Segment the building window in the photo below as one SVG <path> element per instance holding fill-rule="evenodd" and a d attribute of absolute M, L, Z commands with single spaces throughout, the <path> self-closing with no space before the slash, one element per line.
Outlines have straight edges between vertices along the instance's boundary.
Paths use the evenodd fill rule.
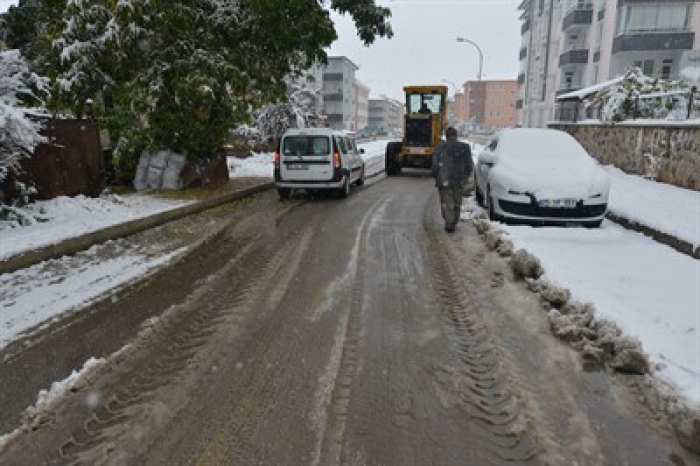
<path fill-rule="evenodd" d="M 563 89 L 571 89 L 572 87 L 574 77 L 574 73 L 572 72 L 567 72 L 565 74 L 565 78 L 564 82 L 565 84 L 565 88 Z"/>
<path fill-rule="evenodd" d="M 642 69 L 643 74 L 648 76 L 652 76 L 654 73 L 654 60 L 650 59 L 646 59 L 648 60 L 638 60 L 634 62 L 634 66 L 639 68 Z"/>
<path fill-rule="evenodd" d="M 666 80 L 670 79 L 673 61 L 672 59 L 665 59 L 664 58 L 663 63 L 661 70 L 661 78 Z"/>
<path fill-rule="evenodd" d="M 688 30 L 692 5 L 686 4 L 635 4 L 625 6 L 622 10 L 618 29 L 618 33 L 632 33 L 682 31 Z"/>

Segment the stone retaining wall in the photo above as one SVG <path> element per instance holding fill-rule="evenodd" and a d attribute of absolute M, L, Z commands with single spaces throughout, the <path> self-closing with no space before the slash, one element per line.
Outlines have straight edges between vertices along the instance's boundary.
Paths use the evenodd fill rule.
<path fill-rule="evenodd" d="M 551 123 L 550 128 L 566 131 L 577 139 L 591 155 L 595 157 L 603 164 L 611 164 L 626 172 L 639 175 L 676 186 L 700 191 L 700 125 L 669 125 L 659 126 L 637 125 L 571 124 Z"/>

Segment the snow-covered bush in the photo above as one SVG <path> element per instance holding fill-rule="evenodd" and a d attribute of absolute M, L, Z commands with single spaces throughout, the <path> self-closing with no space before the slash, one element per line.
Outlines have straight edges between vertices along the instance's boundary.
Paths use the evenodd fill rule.
<path fill-rule="evenodd" d="M 669 81 L 651 77 L 644 75 L 640 69 L 636 67 L 628 70 L 621 81 L 600 90 L 586 101 L 586 107 L 600 108 L 600 120 L 607 122 L 618 122 L 630 119 L 647 119 L 680 120 L 686 119 L 691 91 L 690 85 L 682 81 Z"/>
<path fill-rule="evenodd" d="M 258 130 L 260 139 L 265 142 L 270 139 L 278 140 L 288 128 L 305 128 L 310 126 L 320 118 L 316 109 L 319 96 L 319 91 L 313 88 L 313 84 L 304 79 L 296 79 L 287 77 L 287 94 L 285 98 L 277 103 L 270 104 L 263 107 L 254 114 L 254 126 Z"/>
<path fill-rule="evenodd" d="M 34 149 L 39 143 L 44 142 L 44 138 L 41 134 L 42 124 L 42 117 L 47 116 L 44 108 L 45 100 L 48 93 L 48 80 L 37 75 L 31 71 L 29 66 L 18 50 L 11 50 L 0 53 L 0 182 L 4 180 L 10 172 L 17 172 L 20 168 L 20 162 L 23 158 L 31 156 Z"/>

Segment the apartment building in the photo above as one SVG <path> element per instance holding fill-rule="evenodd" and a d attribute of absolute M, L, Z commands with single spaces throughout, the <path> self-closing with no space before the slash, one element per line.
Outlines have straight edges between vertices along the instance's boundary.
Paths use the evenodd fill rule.
<path fill-rule="evenodd" d="M 346 57 L 328 57 L 328 64 L 323 68 L 322 79 L 322 89 L 323 111 L 327 118 L 328 125 L 333 129 L 353 131 L 358 131 L 357 119 L 358 115 L 358 88 L 355 74 L 359 67 Z"/>
<path fill-rule="evenodd" d="M 385 97 L 378 99 L 369 99 L 369 126 L 377 128 L 394 129 L 400 129 L 403 127 L 404 107 L 403 103 L 393 99 Z"/>
<path fill-rule="evenodd" d="M 369 96 L 370 88 L 359 81 L 356 81 L 355 86 L 355 108 L 356 112 L 355 117 L 355 130 L 359 131 L 369 124 Z"/>
<path fill-rule="evenodd" d="M 522 42 L 519 54 L 521 69 L 518 79 L 519 87 L 517 105 L 519 122 L 526 127 L 545 127 L 547 122 L 555 119 L 556 96 L 607 81 L 623 74 L 630 67 L 639 66 L 646 75 L 667 79 L 679 79 L 700 80 L 700 49 L 696 36 L 700 29 L 700 6 L 698 0 L 523 0 L 520 5 Z"/>
<path fill-rule="evenodd" d="M 467 98 L 466 93 L 460 92 L 454 95 L 454 107 L 453 114 L 457 125 L 463 124 L 468 121 L 467 104 Z"/>
<path fill-rule="evenodd" d="M 484 80 L 480 81 L 469 81 L 464 84 L 462 104 L 464 109 L 464 121 L 470 125 L 473 131 L 491 132 L 501 129 L 515 126 L 518 122 L 516 103 L 518 96 L 518 82 L 514 80 Z"/>

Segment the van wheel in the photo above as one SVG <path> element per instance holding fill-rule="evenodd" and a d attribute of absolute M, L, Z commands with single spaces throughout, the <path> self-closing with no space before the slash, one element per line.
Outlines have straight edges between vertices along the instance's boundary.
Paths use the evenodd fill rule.
<path fill-rule="evenodd" d="M 360 187 L 364 185 L 365 181 L 365 166 L 363 165 L 360 177 L 358 179 L 356 182 L 356 186 Z"/>
<path fill-rule="evenodd" d="M 340 198 L 346 198 L 349 196 L 350 192 L 350 185 L 349 176 L 346 176 L 345 179 L 343 186 L 339 189 L 338 194 Z"/>
<path fill-rule="evenodd" d="M 277 188 L 278 195 L 281 200 L 285 200 L 290 198 L 291 190 L 290 188 Z"/>

